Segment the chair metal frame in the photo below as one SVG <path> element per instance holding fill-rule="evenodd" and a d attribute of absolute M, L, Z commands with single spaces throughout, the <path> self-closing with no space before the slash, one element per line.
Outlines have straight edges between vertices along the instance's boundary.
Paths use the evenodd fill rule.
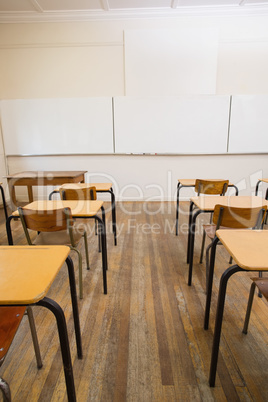
<path fill-rule="evenodd" d="M 70 208 L 66 208 L 51 210 L 37 211 L 22 207 L 18 207 L 18 211 L 27 241 L 29 245 L 34 245 L 31 239 L 28 229 L 34 230 L 38 232 L 54 232 L 67 231 L 69 235 L 70 239 L 70 244 L 67 245 L 74 251 L 78 254 L 79 276 L 79 295 L 81 300 L 83 297 L 83 285 L 82 262 L 82 256 L 80 252 L 77 247 L 78 243 L 75 242 L 73 222 L 72 216 Z M 89 258 L 88 251 L 87 234 L 85 230 L 81 236 L 84 240 L 87 268 L 89 271 Z M 49 227 L 46 219 L 48 216 L 51 220 L 51 216 L 55 216 L 54 225 Z M 42 224 L 44 225 L 39 224 L 42 218 Z M 31 215 L 31 221 L 28 220 Z"/>
<path fill-rule="evenodd" d="M 2 306 L 0 309 L 0 314 L 2 314 L 6 317 L 8 317 L 9 324 L 8 329 L 6 325 L 3 331 L 1 331 L 0 342 L 1 352 L 0 357 L 0 368 L 5 361 L 6 356 L 16 334 L 22 320 L 23 315 L 27 314 L 33 343 L 38 369 L 41 369 L 43 365 L 42 362 L 40 351 L 33 314 L 31 306 L 6 307 Z M 1 377 L 0 380 L 0 388 L 2 392 L 4 402 L 5 401 L 11 401 L 11 394 L 9 386 L 7 382 Z"/>

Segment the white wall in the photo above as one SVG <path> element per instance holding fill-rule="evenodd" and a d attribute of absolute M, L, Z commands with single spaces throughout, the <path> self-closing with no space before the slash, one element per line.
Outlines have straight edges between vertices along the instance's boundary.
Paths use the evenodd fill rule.
<path fill-rule="evenodd" d="M 20 99 L 64 97 L 125 96 L 124 30 L 176 29 L 179 25 L 181 31 L 191 26 L 201 32 L 208 25 L 217 27 L 219 34 L 218 57 L 216 80 L 216 94 L 268 94 L 268 16 L 244 17 L 191 17 L 85 22 L 10 24 L 0 24 L 0 99 Z M 109 175 L 114 181 L 118 196 L 123 199 L 130 197 L 137 200 L 138 191 L 145 200 L 156 195 L 164 199 L 173 199 L 178 178 L 197 177 L 226 177 L 243 188 L 243 192 L 249 194 L 257 181 L 258 176 L 268 177 L 267 155 L 173 156 L 153 156 L 87 155 L 89 156 L 33 157 L 7 157 L 8 173 L 13 173 L 21 170 L 52 169 L 84 169 L 94 173 Z"/>

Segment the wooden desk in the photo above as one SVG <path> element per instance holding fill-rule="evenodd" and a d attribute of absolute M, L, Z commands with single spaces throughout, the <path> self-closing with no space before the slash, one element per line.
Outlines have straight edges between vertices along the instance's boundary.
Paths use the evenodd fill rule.
<path fill-rule="evenodd" d="M 15 187 L 18 186 L 27 186 L 28 192 L 29 202 L 33 202 L 33 195 L 32 186 L 47 186 L 60 185 L 66 183 L 73 183 L 84 182 L 85 178 L 84 176 L 87 171 L 25 171 L 6 176 L 9 188 L 11 203 L 12 210 L 16 209 L 17 203 L 16 204 Z"/>
<path fill-rule="evenodd" d="M 267 246 L 268 248 L 268 231 L 264 230 L 231 230 L 225 229 L 216 231 L 217 237 L 221 242 L 233 258 L 236 264 L 226 269 L 221 277 L 218 298 L 217 310 L 214 333 L 210 370 L 209 383 L 211 387 L 215 386 L 215 381 L 218 357 L 219 347 L 225 300 L 227 284 L 230 277 L 237 272 L 242 271 L 268 271 Z"/>
<path fill-rule="evenodd" d="M 259 187 L 260 183 L 263 183 L 261 182 L 268 184 L 268 178 L 264 178 L 262 179 L 258 179 L 258 181 L 256 185 L 255 192 L 256 197 L 258 194 Z M 265 199 L 268 199 L 268 187 L 266 191 Z"/>
<path fill-rule="evenodd" d="M 111 201 L 112 221 L 112 225 L 114 237 L 114 244 L 117 245 L 117 241 L 116 222 L 116 210 L 115 197 L 112 186 L 112 183 L 77 183 L 75 186 L 77 186 L 77 188 L 82 188 L 95 187 L 97 193 L 110 193 L 111 197 Z M 55 190 L 51 192 L 49 196 L 49 200 L 51 200 L 53 194 L 59 193 L 59 188 L 56 188 Z M 65 184 L 60 187 L 63 187 L 67 188 L 69 187 L 74 188 L 73 184 Z"/>
<path fill-rule="evenodd" d="M 103 205 L 103 201 L 98 200 L 94 201 L 76 200 L 77 201 L 59 200 L 38 200 L 40 201 L 35 201 L 23 207 L 36 210 L 51 210 L 53 209 L 69 207 L 74 218 L 81 218 L 85 219 L 94 218 L 98 221 L 100 225 L 100 229 L 102 249 L 102 258 L 103 278 L 103 282 L 104 294 L 107 294 L 107 279 L 106 270 L 108 269 L 107 254 L 106 236 L 105 217 L 105 211 Z M 18 211 L 14 211 L 8 219 L 6 223 L 7 234 L 9 246 L 13 244 L 13 241 L 11 229 L 11 219 L 19 217 Z M 102 219 L 97 215 L 100 210 L 102 214 Z"/>
<path fill-rule="evenodd" d="M 178 234 L 179 216 L 179 197 L 181 188 L 186 187 L 190 187 L 195 188 L 195 185 L 196 179 L 178 179 L 177 190 L 177 195 L 176 214 L 176 237 Z M 237 186 L 231 183 L 229 183 L 228 187 L 233 187 L 235 190 L 236 195 L 238 195 L 238 190 Z M 207 179 L 211 181 L 215 180 L 217 179 Z"/>
<path fill-rule="evenodd" d="M 188 285 L 191 286 L 192 278 L 193 261 L 194 247 L 195 233 L 196 219 L 200 213 L 209 213 L 213 212 L 216 204 L 243 208 L 244 207 L 250 208 L 251 207 L 268 206 L 268 201 L 260 197 L 252 196 L 199 196 L 195 197 L 192 197 L 190 202 L 189 219 L 188 239 L 187 252 L 187 263 L 189 263 L 188 281 Z M 198 210 L 193 210 L 195 206 Z"/>
<path fill-rule="evenodd" d="M 56 318 L 60 341 L 67 392 L 69 401 L 75 401 L 76 398 L 69 344 L 67 329 L 63 310 L 55 301 L 50 299 L 46 295 L 59 271 L 66 260 L 68 266 L 76 335 L 78 357 L 82 359 L 82 352 L 80 328 L 73 263 L 69 256 L 70 249 L 66 246 L 16 246 L 12 247 L 6 246 L 0 246 L 0 258 L 1 262 L 0 267 L 0 306 L 31 305 L 39 305 L 47 308 L 53 313 Z"/>

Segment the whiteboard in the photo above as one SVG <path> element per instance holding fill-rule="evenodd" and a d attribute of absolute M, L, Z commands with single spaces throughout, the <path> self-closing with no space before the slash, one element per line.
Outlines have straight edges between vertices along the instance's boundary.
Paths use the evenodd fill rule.
<path fill-rule="evenodd" d="M 1 121 L 6 155 L 78 154 L 93 153 L 113 153 L 113 131 L 112 98 L 100 97 L 95 98 L 34 99 L 10 100 L 2 100 L 0 103 Z"/>
<path fill-rule="evenodd" d="M 165 97 L 114 97 L 115 153 L 145 153 L 200 154 L 205 153 L 209 154 L 226 153 L 227 149 L 230 97 L 226 96 L 205 95 L 201 96 Z"/>
<path fill-rule="evenodd" d="M 229 141 L 229 153 L 259 153 L 268 152 L 268 95 L 234 95 L 232 98 L 232 104 L 230 128 Z"/>
<path fill-rule="evenodd" d="M 151 29 L 129 30 L 124 31 L 125 54 L 125 74 L 126 96 L 158 96 L 160 95 L 169 96 L 196 94 L 215 94 L 216 90 L 218 51 L 218 39 L 219 35 L 218 28 L 214 25 L 207 24 L 202 26 L 179 26 L 175 29 Z"/>

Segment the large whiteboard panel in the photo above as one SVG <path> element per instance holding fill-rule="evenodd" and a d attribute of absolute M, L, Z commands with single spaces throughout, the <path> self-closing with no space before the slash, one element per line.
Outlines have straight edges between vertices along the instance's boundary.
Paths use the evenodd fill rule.
<path fill-rule="evenodd" d="M 230 129 L 229 148 L 229 153 L 257 153 L 268 152 L 268 95 L 237 95 L 232 97 L 232 105 Z"/>
<path fill-rule="evenodd" d="M 67 154 L 100 153 L 113 153 L 113 131 L 112 98 L 100 98 L 79 98 L 47 99 L 5 100 L 0 103 L 2 129 L 3 133 L 6 155 L 39 154 Z"/>
<path fill-rule="evenodd" d="M 124 31 L 125 49 L 125 54 L 126 96 L 143 96 L 205 94 L 215 94 L 216 90 L 218 50 L 218 30 L 215 26 L 189 27 L 184 26 L 176 29 L 128 30 Z"/>
<path fill-rule="evenodd" d="M 114 97 L 115 150 L 118 153 L 193 153 L 198 154 L 207 153 L 211 154 L 216 153 L 223 153 L 227 152 L 228 129 L 230 98 L 229 96 L 213 96 L 202 96 L 174 97 Z"/>

